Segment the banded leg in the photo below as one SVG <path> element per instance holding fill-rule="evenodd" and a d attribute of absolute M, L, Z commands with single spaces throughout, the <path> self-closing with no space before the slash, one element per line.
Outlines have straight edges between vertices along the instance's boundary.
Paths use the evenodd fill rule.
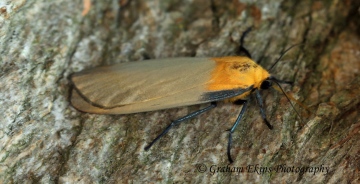
<path fill-rule="evenodd" d="M 242 35 L 239 41 L 240 43 L 240 45 L 237 51 L 237 54 L 242 55 L 243 52 L 247 57 L 251 58 L 251 54 L 250 53 L 244 46 L 244 39 L 249 32 L 251 31 L 252 27 L 249 27 Z"/>
<path fill-rule="evenodd" d="M 241 111 L 239 115 L 234 124 L 229 131 L 229 135 L 227 151 L 228 159 L 231 164 L 233 162 L 233 158 L 232 160 L 230 152 L 232 141 L 232 133 L 233 133 L 240 122 L 241 119 L 245 112 L 247 108 L 248 101 L 243 101 L 243 106 Z"/>
<path fill-rule="evenodd" d="M 262 98 L 260 94 L 259 90 L 257 90 L 255 91 L 256 95 L 256 98 L 259 104 L 260 108 L 260 112 L 263 119 L 265 123 L 268 127 L 269 129 L 273 129 L 273 127 L 269 122 L 266 117 L 266 113 L 265 112 L 263 103 Z"/>
<path fill-rule="evenodd" d="M 203 109 L 201 109 L 185 116 L 174 121 L 160 134 L 147 146 L 143 149 L 147 150 L 145 151 L 149 150 L 152 145 L 168 132 L 172 127 L 181 123 L 182 122 L 197 116 L 216 107 L 217 106 L 216 102 L 212 102 L 211 105 Z"/>

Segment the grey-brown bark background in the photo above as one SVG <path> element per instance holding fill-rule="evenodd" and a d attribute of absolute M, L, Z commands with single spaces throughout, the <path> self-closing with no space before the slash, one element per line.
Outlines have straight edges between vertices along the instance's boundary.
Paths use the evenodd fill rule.
<path fill-rule="evenodd" d="M 207 182 L 214 183 L 246 181 L 251 182 L 291 182 L 298 181 L 302 183 L 359 183 L 360 157 L 360 123 L 359 119 L 360 65 L 360 31 L 359 0 L 307 0 L 297 1 L 275 0 L 260 1 L 246 0 L 195 0 L 191 1 L 175 0 L 114 0 L 92 1 L 89 12 L 83 11 L 86 0 L 61 0 L 55 1 L 37 0 L 0 0 L 0 40 L 1 44 L 0 103 L 0 181 L 4 183 L 33 183 L 81 182 L 114 183 L 122 181 L 126 183 L 151 182 Z M 97 115 L 78 112 L 69 103 L 68 99 L 70 86 L 69 77 L 72 73 L 96 66 L 155 58 L 186 56 L 193 57 L 225 56 L 234 54 L 237 46 L 232 40 L 238 40 L 242 32 L 251 25 L 253 30 L 246 38 L 246 45 L 255 60 L 261 60 L 261 65 L 268 69 L 282 50 L 296 43 L 307 43 L 291 50 L 271 72 L 279 78 L 296 81 L 294 87 L 285 87 L 286 91 L 311 108 L 312 113 L 308 113 L 297 105 L 303 120 L 303 124 L 284 96 L 275 90 L 263 91 L 267 114 L 275 130 L 269 130 L 262 121 L 256 101 L 253 100 L 243 120 L 233 136 L 232 154 L 236 162 L 228 166 L 226 153 L 228 131 L 242 107 L 222 103 L 216 108 L 173 129 L 147 152 L 142 149 L 173 120 L 190 112 L 200 109 L 203 105 L 128 115 Z M 330 172 L 304 173 L 277 171 L 259 173 L 248 170 L 241 172 L 211 172 L 210 167 L 245 167 L 258 164 L 262 167 L 273 168 L 284 164 L 288 167 L 328 167 Z M 198 170 L 200 165 L 207 170 L 203 173 Z"/>

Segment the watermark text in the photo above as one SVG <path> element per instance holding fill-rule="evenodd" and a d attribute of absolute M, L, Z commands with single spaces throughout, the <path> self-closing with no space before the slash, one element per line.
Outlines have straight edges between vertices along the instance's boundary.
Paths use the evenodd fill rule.
<path fill-rule="evenodd" d="M 224 166 L 214 165 L 196 164 L 196 168 L 197 172 L 203 173 L 208 172 L 212 174 L 221 173 L 252 173 L 256 174 L 261 175 L 269 173 L 283 173 L 304 174 L 314 174 L 312 175 L 321 174 L 326 174 L 330 172 L 330 167 L 324 166 L 326 165 L 312 166 L 297 166 L 291 165 L 281 164 L 274 166 L 262 166 L 258 164 L 251 164 L 244 166 L 234 166 L 228 165 Z"/>

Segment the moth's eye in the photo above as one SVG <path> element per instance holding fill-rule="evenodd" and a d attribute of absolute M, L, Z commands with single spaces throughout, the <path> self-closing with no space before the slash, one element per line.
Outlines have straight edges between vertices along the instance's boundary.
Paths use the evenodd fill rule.
<path fill-rule="evenodd" d="M 261 84 L 260 89 L 267 89 L 271 87 L 272 85 L 272 81 L 268 80 L 264 80 Z"/>

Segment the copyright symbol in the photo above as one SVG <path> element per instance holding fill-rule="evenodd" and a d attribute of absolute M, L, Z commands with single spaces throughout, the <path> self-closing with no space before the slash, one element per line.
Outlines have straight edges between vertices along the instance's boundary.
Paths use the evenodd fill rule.
<path fill-rule="evenodd" d="M 207 168 L 205 164 L 196 164 L 196 169 L 197 167 L 198 172 L 202 173 L 206 172 Z"/>

